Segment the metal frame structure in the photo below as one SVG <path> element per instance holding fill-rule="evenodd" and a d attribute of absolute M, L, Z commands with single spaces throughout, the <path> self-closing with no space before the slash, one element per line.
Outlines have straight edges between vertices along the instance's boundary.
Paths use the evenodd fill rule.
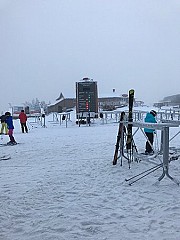
<path fill-rule="evenodd" d="M 159 182 L 166 176 L 178 185 L 180 185 L 180 182 L 174 178 L 169 174 L 169 161 L 170 163 L 169 156 L 169 129 L 172 127 L 179 127 L 180 123 L 179 121 L 173 122 L 174 121 L 169 122 L 159 123 L 153 123 L 139 122 L 133 121 L 135 122 L 131 122 L 132 126 L 137 128 L 134 134 L 133 133 L 133 137 L 140 128 L 143 133 L 143 128 L 155 129 L 156 130 L 161 130 L 161 152 L 163 157 L 163 161 L 162 163 L 157 165 L 152 168 L 145 171 L 137 175 L 125 180 L 131 185 L 135 182 L 136 182 L 142 178 L 155 171 L 161 167 L 163 168 L 163 170 L 162 174 L 158 179 Z M 124 158 L 122 148 L 123 147 L 125 146 L 120 146 L 120 156 L 117 158 L 121 158 L 121 160 L 123 156 Z M 122 122 L 126 127 L 129 123 L 127 121 L 122 121 Z"/>

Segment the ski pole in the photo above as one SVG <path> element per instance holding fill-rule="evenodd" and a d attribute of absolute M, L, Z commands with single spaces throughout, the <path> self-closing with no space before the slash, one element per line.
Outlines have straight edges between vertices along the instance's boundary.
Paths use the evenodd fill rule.
<path fill-rule="evenodd" d="M 27 123 L 30 127 L 31 125 L 32 130 L 33 129 L 33 125 L 31 124 L 27 121 Z M 29 128 L 28 128 L 29 130 L 31 129 Z"/>
<path fill-rule="evenodd" d="M 151 173 L 155 171 L 161 167 L 162 167 L 162 163 L 160 166 L 158 166 L 154 169 L 141 177 L 129 183 L 130 186 L 134 183 L 138 181 Z"/>
<path fill-rule="evenodd" d="M 155 168 L 160 167 L 158 166 L 162 166 L 162 164 L 159 164 L 151 168 L 136 175 L 128 179 L 125 179 L 125 181 L 129 181 L 141 175 L 154 169 Z"/>

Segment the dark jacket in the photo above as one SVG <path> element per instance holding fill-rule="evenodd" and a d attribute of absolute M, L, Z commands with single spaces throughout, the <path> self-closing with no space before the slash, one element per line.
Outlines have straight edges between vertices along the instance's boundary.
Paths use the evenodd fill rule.
<path fill-rule="evenodd" d="M 1 123 L 5 123 L 6 117 L 6 115 L 2 115 L 0 118 L 1 119 Z"/>
<path fill-rule="evenodd" d="M 7 123 L 7 128 L 10 129 L 14 129 L 12 116 L 8 116 L 7 115 L 6 120 L 5 122 Z"/>

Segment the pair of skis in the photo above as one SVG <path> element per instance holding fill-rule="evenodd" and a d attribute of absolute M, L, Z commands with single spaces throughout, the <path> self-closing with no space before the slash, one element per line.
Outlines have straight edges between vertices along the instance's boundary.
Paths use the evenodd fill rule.
<path fill-rule="evenodd" d="M 0 143 L 0 147 L 9 146 L 15 146 L 21 143 L 12 144 L 4 143 Z"/>
<path fill-rule="evenodd" d="M 120 117 L 120 121 L 118 130 L 117 140 L 116 142 L 114 156 L 113 161 L 113 165 L 116 165 L 117 163 L 118 155 L 119 151 L 119 147 L 122 147 L 122 143 L 124 136 L 124 125 L 121 121 L 123 121 L 125 116 L 125 112 L 122 112 Z"/>
<path fill-rule="evenodd" d="M 12 158 L 11 157 L 8 153 L 7 155 L 0 156 L 0 161 L 4 160 L 8 160 Z"/>
<path fill-rule="evenodd" d="M 129 90 L 129 108 L 128 121 L 129 123 L 127 127 L 127 138 L 126 145 L 127 151 L 132 149 L 132 126 L 131 122 L 133 122 L 133 112 L 134 94 L 134 89 L 130 89 L 132 90 Z M 119 147 L 124 147 L 119 145 L 122 145 L 124 136 L 123 134 L 124 130 L 124 124 L 122 122 L 124 119 L 125 114 L 123 111 L 121 114 L 119 126 L 118 131 L 117 140 L 116 142 L 114 156 L 113 161 L 113 165 L 116 165 L 117 163 L 118 155 L 119 151 Z"/>

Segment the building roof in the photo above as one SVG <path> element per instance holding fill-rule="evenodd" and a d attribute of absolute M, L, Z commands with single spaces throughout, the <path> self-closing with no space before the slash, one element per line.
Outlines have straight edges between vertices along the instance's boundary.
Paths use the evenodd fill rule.
<path fill-rule="evenodd" d="M 64 99 L 64 97 L 62 93 L 62 91 L 59 96 L 56 100 L 56 101 Z"/>

